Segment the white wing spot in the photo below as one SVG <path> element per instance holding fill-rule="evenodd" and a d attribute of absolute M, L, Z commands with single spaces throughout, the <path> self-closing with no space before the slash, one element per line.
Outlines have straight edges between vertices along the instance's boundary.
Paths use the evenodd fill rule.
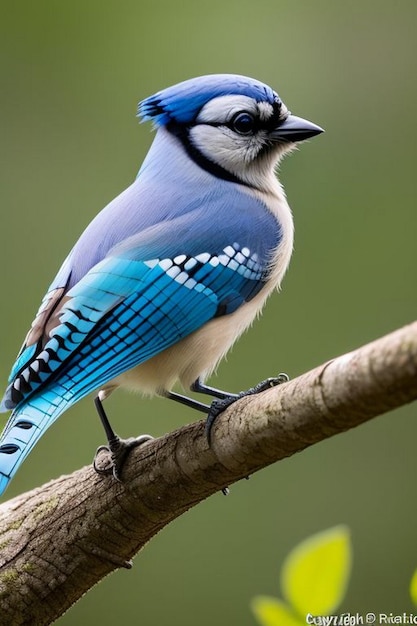
<path fill-rule="evenodd" d="M 172 278 L 177 279 L 177 278 L 181 271 L 179 267 L 177 266 L 173 266 L 166 270 L 166 274 Z"/>
<path fill-rule="evenodd" d="M 188 278 L 188 280 L 184 283 L 185 287 L 189 288 L 190 289 L 195 289 L 198 284 L 196 280 L 192 278 Z"/>
<path fill-rule="evenodd" d="M 193 268 L 197 263 L 196 259 L 195 258 L 191 258 L 185 263 L 184 268 L 187 271 Z"/>
<path fill-rule="evenodd" d="M 194 257 L 188 257 L 184 254 L 178 255 L 172 259 L 159 259 L 147 261 L 145 264 L 151 268 L 158 264 L 164 272 L 178 283 L 198 292 L 204 292 L 207 290 L 204 284 L 200 283 L 196 279 L 192 278 L 188 272 L 198 265 L 203 266 L 207 264 L 214 268 L 222 265 L 248 279 L 255 280 L 259 279 L 262 273 L 262 269 L 258 261 L 258 256 L 255 252 L 253 255 L 248 247 L 241 248 L 236 241 L 233 245 L 229 245 L 224 248 L 221 254 L 213 255 L 207 252 L 201 253 Z M 46 354 L 44 359 L 47 361 L 50 355 Z M 39 358 L 43 358 L 43 354 Z"/>
<path fill-rule="evenodd" d="M 182 284 L 186 284 L 185 283 L 189 277 L 189 275 L 185 272 L 181 272 L 175 279 L 178 283 Z"/>
<path fill-rule="evenodd" d="M 145 261 L 144 264 L 151 269 L 155 267 L 160 262 L 159 259 L 151 259 L 153 260 Z"/>
<path fill-rule="evenodd" d="M 204 264 L 206 263 L 211 259 L 211 255 L 208 253 L 202 253 L 198 255 L 195 258 L 198 262 Z"/>
<path fill-rule="evenodd" d="M 168 259 L 164 259 L 159 262 L 160 267 L 165 271 L 167 271 L 171 266 L 172 268 L 173 263 L 171 259 L 167 258 Z"/>

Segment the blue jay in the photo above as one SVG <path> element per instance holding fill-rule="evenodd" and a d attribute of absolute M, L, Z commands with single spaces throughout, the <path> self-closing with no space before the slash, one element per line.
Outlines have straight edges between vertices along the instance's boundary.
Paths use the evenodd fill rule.
<path fill-rule="evenodd" d="M 261 310 L 268 296 L 279 286 L 290 260 L 293 244 L 293 222 L 285 194 L 273 171 L 280 160 L 296 143 L 323 132 L 319 126 L 291 114 L 276 92 L 262 82 L 242 76 L 223 74 L 198 77 L 167 88 L 141 102 L 137 113 L 143 121 L 151 120 L 158 131 L 135 181 L 92 220 L 68 255 L 45 296 L 11 372 L 1 409 L 13 411 L 0 438 L 0 494 L 43 433 L 67 408 L 94 390 L 99 390 L 95 402 L 106 431 L 116 478 L 131 446 L 144 442 L 149 436 L 123 441 L 112 431 L 101 402 L 117 387 L 135 389 L 147 394 L 158 394 L 209 412 L 208 432 L 217 414 L 238 396 L 207 386 L 204 382 L 223 356 Z M 184 387 L 216 397 L 212 408 L 171 390 L 177 381 Z M 253 394 L 278 381 L 271 380 L 248 391 Z"/>

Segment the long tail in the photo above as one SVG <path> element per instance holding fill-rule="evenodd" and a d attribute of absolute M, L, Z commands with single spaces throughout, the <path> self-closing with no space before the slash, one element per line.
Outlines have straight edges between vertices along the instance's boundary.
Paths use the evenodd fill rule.
<path fill-rule="evenodd" d="M 60 397 L 51 390 L 38 396 L 34 396 L 27 402 L 13 411 L 0 438 L 0 495 L 3 493 L 16 472 L 39 439 L 50 425 L 73 403 L 66 398 Z"/>

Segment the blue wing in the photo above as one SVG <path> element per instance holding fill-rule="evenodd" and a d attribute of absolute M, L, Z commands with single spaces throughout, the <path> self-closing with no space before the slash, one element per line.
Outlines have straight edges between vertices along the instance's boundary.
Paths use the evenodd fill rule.
<path fill-rule="evenodd" d="M 137 258 L 143 256 L 137 247 L 121 246 L 117 254 L 108 257 L 94 267 L 67 293 L 59 314 L 59 324 L 52 329 L 48 340 L 40 351 L 32 355 L 32 347 L 26 348 L 15 367 L 16 374 L 6 393 L 5 404 L 6 408 L 14 408 L 34 393 L 52 384 L 56 393 L 70 404 L 127 370 L 141 363 L 174 344 L 216 316 L 230 313 L 257 294 L 266 279 L 267 266 L 259 262 L 258 256 L 238 242 L 233 242 L 217 254 L 205 252 L 144 260 Z M 21 367 L 23 355 L 30 360 Z"/>
<path fill-rule="evenodd" d="M 218 315 L 228 314 L 253 297 L 263 285 L 266 269 L 249 250 L 236 242 L 218 254 L 204 253 L 143 261 L 120 256 L 110 256 L 89 271 L 83 279 L 67 293 L 59 317 L 60 323 L 51 331 L 49 339 L 40 353 L 36 354 L 17 374 L 6 392 L 5 405 L 14 409 L 1 438 L 0 453 L 0 494 L 8 483 L 46 428 L 69 406 L 93 390 L 172 345 Z"/>

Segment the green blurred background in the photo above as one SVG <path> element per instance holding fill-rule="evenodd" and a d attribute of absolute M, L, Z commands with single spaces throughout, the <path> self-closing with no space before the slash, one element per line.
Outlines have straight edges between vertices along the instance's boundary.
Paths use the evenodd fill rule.
<path fill-rule="evenodd" d="M 135 117 L 137 101 L 172 83 L 204 73 L 233 72 L 254 76 L 274 86 L 292 111 L 325 127 L 326 134 L 305 144 L 285 161 L 280 172 L 296 222 L 295 254 L 281 294 L 271 299 L 261 320 L 243 337 L 212 380 L 218 386 L 237 391 L 281 370 L 293 377 L 318 364 L 412 321 L 415 315 L 417 111 L 416 60 L 417 3 L 413 0 L 344 2 L 328 0 L 296 0 L 141 2 L 106 0 L 60 2 L 2 2 L 0 18 L 1 108 L 1 289 L 0 375 L 5 384 L 11 364 L 46 288 L 78 235 L 95 214 L 132 181 L 152 139 L 149 125 L 139 126 Z M 400 410 L 316 446 L 233 487 L 230 497 L 214 496 L 170 525 L 136 558 L 133 570 L 116 572 L 90 592 L 58 622 L 63 625 L 125 623 L 129 624 L 199 626 L 234 624 L 254 626 L 248 603 L 256 593 L 279 595 L 278 567 L 291 547 L 307 535 L 343 521 L 352 529 L 354 552 L 353 578 L 344 607 L 347 611 L 410 611 L 407 586 L 417 562 L 416 495 L 415 487 L 416 405 Z M 7 491 L 8 498 L 88 463 L 104 437 L 89 398 L 65 414 L 35 448 Z M 163 400 L 145 400 L 119 392 L 109 400 L 109 412 L 120 435 L 150 432 L 158 436 L 198 416 Z"/>

